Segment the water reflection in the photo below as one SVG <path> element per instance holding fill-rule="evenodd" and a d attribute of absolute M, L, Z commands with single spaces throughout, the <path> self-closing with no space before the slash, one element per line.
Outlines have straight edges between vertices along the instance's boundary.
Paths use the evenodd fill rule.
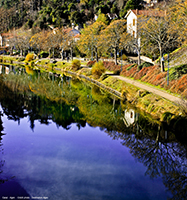
<path fill-rule="evenodd" d="M 70 78 L 64 75 L 60 75 L 52 73 L 42 73 L 28 67 L 24 68 L 9 68 L 9 74 L 7 67 L 0 70 L 4 75 L 0 77 L 0 100 L 3 112 L 11 120 L 18 121 L 18 125 L 21 119 L 28 117 L 30 124 L 30 128 L 34 131 L 36 121 L 48 125 L 52 120 L 58 127 L 62 127 L 67 130 L 71 129 L 71 125 L 75 123 L 78 130 L 86 126 L 86 123 L 94 127 L 98 126 L 103 130 L 111 137 L 116 140 L 120 139 L 122 144 L 129 148 L 131 155 L 146 166 L 146 175 L 152 178 L 161 177 L 165 186 L 173 193 L 173 199 L 185 199 L 187 195 L 187 148 L 185 139 L 186 137 L 186 119 L 182 118 L 179 120 L 174 119 L 169 126 L 166 124 L 158 124 L 154 123 L 143 116 L 136 112 L 136 110 L 125 105 L 118 99 L 106 93 L 100 89 L 76 78 Z M 0 119 L 0 134 L 3 130 L 1 117 Z M 4 163 L 1 162 L 0 171 Z M 10 73 L 11 69 L 15 73 Z"/>
<path fill-rule="evenodd" d="M 7 181 L 8 180 L 4 179 L 2 173 L 3 175 L 3 167 L 5 162 L 3 158 L 2 159 L 3 151 L 2 137 L 4 134 L 2 132 L 4 128 L 3 129 L 3 125 L 2 118 L 1 120 L 2 114 L 0 110 L 0 184 L 1 184 Z"/>
<path fill-rule="evenodd" d="M 187 193 L 187 145 L 183 146 L 179 143 L 172 141 L 172 135 L 169 143 L 167 138 L 163 138 L 166 136 L 166 132 L 159 126 L 157 133 L 152 136 L 143 131 L 143 129 L 136 130 L 136 133 L 129 134 L 119 133 L 111 132 L 113 133 L 107 133 L 113 138 L 122 140 L 122 145 L 127 146 L 130 150 L 130 152 L 137 160 L 145 165 L 147 169 L 145 175 L 149 176 L 152 178 L 156 178 L 161 177 L 166 187 L 172 192 L 173 196 L 171 199 L 186 199 Z M 138 120 L 137 123 L 138 126 Z"/>

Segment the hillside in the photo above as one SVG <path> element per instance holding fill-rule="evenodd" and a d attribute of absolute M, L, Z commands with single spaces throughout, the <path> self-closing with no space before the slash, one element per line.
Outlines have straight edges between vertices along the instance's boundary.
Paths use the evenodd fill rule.
<path fill-rule="evenodd" d="M 178 49 L 177 49 L 170 54 L 170 58 L 169 62 L 171 68 L 172 67 L 179 65 L 186 64 L 187 62 L 187 46 L 184 46 L 182 47 Z"/>
<path fill-rule="evenodd" d="M 22 26 L 25 26 L 25 28 L 34 28 L 38 27 L 42 29 L 46 29 L 50 25 L 57 26 L 55 27 L 69 26 L 73 23 L 82 26 L 86 23 L 93 20 L 95 14 L 102 13 L 106 14 L 109 13 L 113 14 L 117 14 L 118 18 L 122 18 L 126 13 L 128 9 L 140 9 L 142 4 L 142 0 L 99 0 L 95 1 L 91 0 L 55 0 L 0 0 L 0 18 L 1 24 L 0 29 L 0 33 L 5 32 L 11 29 L 16 28 L 16 29 Z"/>

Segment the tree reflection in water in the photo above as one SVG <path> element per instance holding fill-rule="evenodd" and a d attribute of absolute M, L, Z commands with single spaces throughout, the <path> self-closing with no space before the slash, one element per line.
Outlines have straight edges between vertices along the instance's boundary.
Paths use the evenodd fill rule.
<path fill-rule="evenodd" d="M 65 76 L 61 76 L 51 73 L 46 73 L 42 74 L 37 71 L 33 72 L 30 68 L 27 73 L 23 73 L 20 77 L 20 70 L 15 74 L 6 75 L 6 79 L 1 76 L 0 83 L 0 101 L 5 114 L 11 119 L 19 122 L 21 118 L 29 117 L 31 130 L 34 130 L 34 123 L 37 119 L 41 123 L 48 124 L 52 119 L 57 126 L 61 126 L 66 129 L 70 128 L 72 123 L 76 123 L 79 130 L 88 123 L 92 126 L 98 126 L 105 130 L 113 139 L 121 139 L 123 145 L 127 146 L 130 150 L 130 152 L 137 160 L 145 165 L 147 169 L 146 174 L 152 178 L 162 177 L 164 185 L 173 193 L 173 199 L 186 199 L 187 193 L 187 154 L 186 145 L 181 145 L 180 142 L 176 142 L 176 137 L 184 136 L 186 139 L 186 128 L 179 129 L 183 131 L 178 132 L 179 128 L 175 127 L 174 131 L 170 131 L 172 126 L 166 128 L 161 124 L 156 124 L 145 119 L 142 115 L 138 114 L 132 109 L 123 108 L 120 102 L 115 97 L 109 98 L 111 96 L 95 86 L 92 86 L 75 78 L 71 79 Z M 182 119 L 183 123 L 186 123 L 186 119 Z"/>
<path fill-rule="evenodd" d="M 3 125 L 2 118 L 1 120 L 2 114 L 0 110 L 0 154 L 3 154 L 3 150 L 1 140 L 2 140 L 3 132 L 2 134 L 3 128 L 4 130 L 2 123 Z M 4 162 L 4 160 L 0 160 L 0 178 L 1 176 L 0 180 L 0 184 L 5 183 L 3 182 L 7 181 L 2 178 L 3 169 L 2 169 L 4 165 L 5 160 Z"/>
<path fill-rule="evenodd" d="M 163 182 L 168 189 L 172 192 L 173 196 L 171 200 L 177 199 L 178 200 L 182 200 L 186 199 L 187 195 L 187 154 L 186 145 L 182 146 L 179 142 L 173 141 L 168 141 L 162 137 L 164 132 L 164 137 L 166 136 L 166 132 L 161 128 L 159 127 L 156 135 L 156 131 L 152 126 L 152 134 L 154 137 L 144 132 L 144 129 L 140 129 L 141 124 L 139 125 L 139 121 L 135 121 L 137 126 L 133 126 L 133 131 L 137 134 L 130 133 L 132 134 L 126 133 L 119 133 L 111 132 L 113 133 L 108 133 L 111 137 L 123 140 L 121 144 L 126 146 L 130 149 L 130 153 L 140 162 L 146 166 L 147 170 L 145 174 L 153 178 L 162 177 Z"/>

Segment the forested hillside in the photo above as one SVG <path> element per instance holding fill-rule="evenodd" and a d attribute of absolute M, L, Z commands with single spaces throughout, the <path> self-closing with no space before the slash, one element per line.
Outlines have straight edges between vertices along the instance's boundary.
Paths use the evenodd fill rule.
<path fill-rule="evenodd" d="M 38 27 L 42 29 L 46 29 L 49 24 L 59 27 L 70 25 L 72 23 L 82 26 L 85 23 L 93 20 L 95 14 L 102 13 L 116 13 L 120 19 L 125 15 L 128 9 L 132 9 L 141 8 L 141 4 L 142 0 L 65 0 L 4 0 L 0 0 L 0 22 L 1 24 L 0 29 L 0 33 L 5 32 L 13 28 L 18 28 L 24 25 L 27 28 Z"/>

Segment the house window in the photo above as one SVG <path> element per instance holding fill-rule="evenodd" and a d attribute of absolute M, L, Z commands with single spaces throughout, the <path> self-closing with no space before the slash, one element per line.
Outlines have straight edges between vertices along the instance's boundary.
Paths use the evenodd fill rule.
<path fill-rule="evenodd" d="M 133 118 L 133 112 L 130 113 L 130 118 Z"/>
<path fill-rule="evenodd" d="M 135 31 L 133 31 L 133 37 L 135 37 Z"/>
<path fill-rule="evenodd" d="M 133 19 L 133 26 L 135 26 L 135 19 Z"/>

